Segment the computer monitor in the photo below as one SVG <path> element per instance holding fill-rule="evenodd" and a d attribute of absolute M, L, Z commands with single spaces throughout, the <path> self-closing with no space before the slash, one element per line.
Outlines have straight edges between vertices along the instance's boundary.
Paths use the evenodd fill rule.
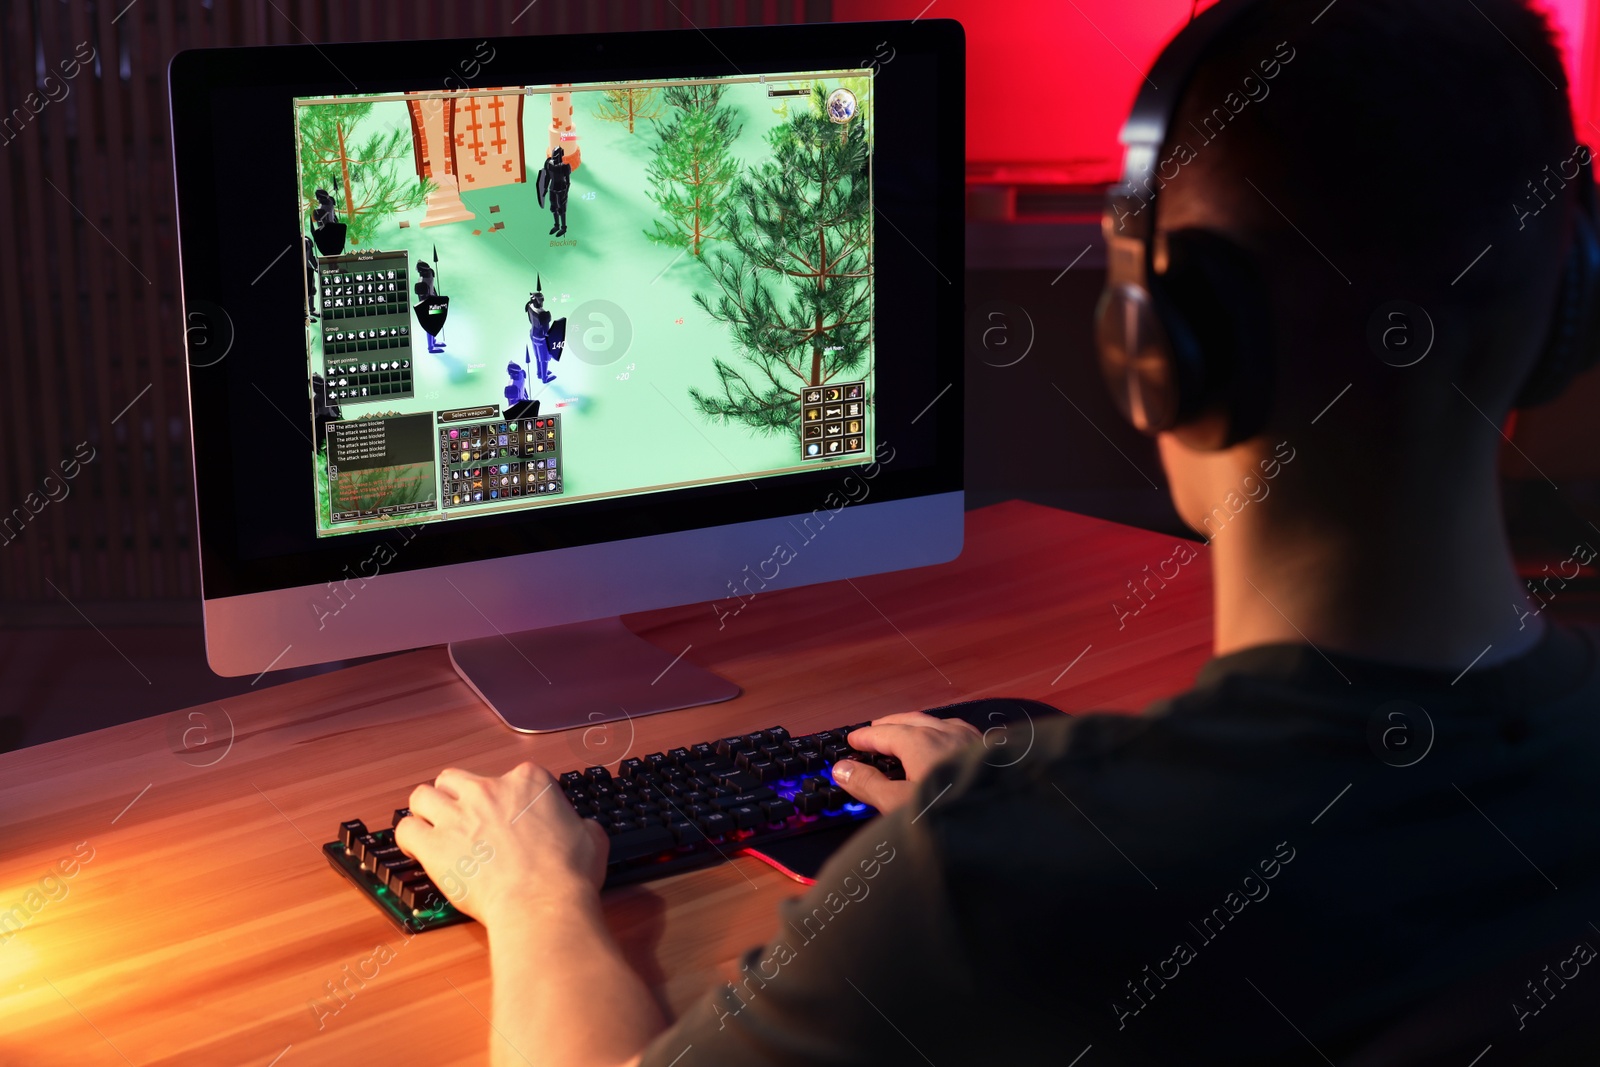
<path fill-rule="evenodd" d="M 959 24 L 927 21 L 185 51 L 172 61 L 170 84 L 199 546 L 209 664 L 235 676 L 447 642 L 456 670 L 516 730 L 559 729 L 730 698 L 738 687 L 630 634 L 619 614 L 704 601 L 723 626 L 758 592 L 951 560 L 962 545 L 964 53 Z"/>

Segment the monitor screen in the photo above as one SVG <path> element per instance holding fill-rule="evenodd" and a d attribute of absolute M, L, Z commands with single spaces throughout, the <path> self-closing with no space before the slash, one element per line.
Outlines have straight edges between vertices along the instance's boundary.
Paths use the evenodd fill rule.
<path fill-rule="evenodd" d="M 967 128 L 961 27 L 930 17 L 920 21 L 193 50 L 176 56 L 169 72 L 200 566 L 212 661 L 242 672 L 634 611 L 934 562 L 959 551 L 964 421 L 962 163 Z"/>
<path fill-rule="evenodd" d="M 873 70 L 858 68 L 701 78 L 612 80 L 566 84 L 459 87 L 293 98 L 297 184 L 294 210 L 279 213 L 305 251 L 305 306 L 280 311 L 306 325 L 307 420 L 317 536 L 459 520 L 702 486 L 744 486 L 805 470 L 862 464 L 875 453 Z M 492 68 L 496 50 L 484 41 L 476 59 Z"/>

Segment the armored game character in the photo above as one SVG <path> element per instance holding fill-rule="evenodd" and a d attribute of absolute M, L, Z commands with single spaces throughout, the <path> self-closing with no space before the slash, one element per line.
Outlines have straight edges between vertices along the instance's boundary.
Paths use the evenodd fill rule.
<path fill-rule="evenodd" d="M 425 260 L 418 259 L 416 270 L 419 279 L 414 285 L 414 292 L 419 301 L 419 307 L 435 303 L 438 296 L 436 282 L 436 273 L 433 267 Z M 422 314 L 419 310 L 419 320 L 424 326 L 424 331 L 428 340 L 428 352 L 437 353 L 445 350 L 446 344 L 433 333 L 426 330 L 427 322 L 422 319 Z"/>
<path fill-rule="evenodd" d="M 537 178 L 536 187 L 537 198 L 541 207 L 545 206 L 547 196 L 554 223 L 549 231 L 551 235 L 560 236 L 567 232 L 567 204 L 571 183 L 572 166 L 564 162 L 564 149 L 558 145 L 545 162 Z"/>
<path fill-rule="evenodd" d="M 539 381 L 546 383 L 553 381 L 555 376 L 549 369 L 550 360 L 559 358 L 559 351 L 553 351 L 551 346 L 553 321 L 552 313 L 544 307 L 544 296 L 542 292 L 542 278 L 536 278 L 536 290 L 531 293 L 525 307 L 530 327 L 529 335 L 533 357 L 537 360 L 536 375 Z"/>

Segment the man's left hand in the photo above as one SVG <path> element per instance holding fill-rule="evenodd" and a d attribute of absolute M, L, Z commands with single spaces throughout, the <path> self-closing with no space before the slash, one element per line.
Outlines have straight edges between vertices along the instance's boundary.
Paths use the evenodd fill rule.
<path fill-rule="evenodd" d="M 453 906 L 489 926 L 544 902 L 594 898 L 604 880 L 610 839 L 596 822 L 579 817 L 548 771 L 526 761 L 500 777 L 486 777 L 456 768 L 443 769 L 432 785 L 418 785 L 409 798 L 410 815 L 395 827 L 396 844 L 420 863 Z"/>

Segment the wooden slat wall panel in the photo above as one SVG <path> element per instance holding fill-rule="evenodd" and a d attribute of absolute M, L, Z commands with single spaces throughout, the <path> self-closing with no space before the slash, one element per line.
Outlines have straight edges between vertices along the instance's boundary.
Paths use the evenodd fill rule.
<path fill-rule="evenodd" d="M 829 20 L 834 0 L 535 0 L 493 0 L 455 5 L 422 0 L 113 0 L 92 4 L 75 0 L 0 0 L 0 124 L 0 192 L 0 391 L 0 530 L 0 602 L 184 600 L 199 594 L 192 496 L 166 89 L 166 67 L 175 51 L 193 47 L 348 40 L 462 37 Z M 58 476 L 83 441 L 96 456 L 67 484 Z M 61 78 L 61 65 L 92 48 L 96 56 L 70 80 Z"/>
<path fill-rule="evenodd" d="M 11 123 L 13 104 L 21 104 L 33 81 L 34 60 L 28 10 L 9 6 L 0 8 L 0 37 L 8 54 L 0 69 L 0 139 L 7 140 L 0 161 L 0 257 L 0 275 L 13 283 L 0 285 L 0 307 L 10 325 L 4 357 L 7 387 L 11 394 L 4 407 L 6 455 L 0 459 L 0 539 L 0 564 L 8 575 L 39 574 L 44 540 L 39 531 L 18 527 L 30 518 L 26 509 L 18 513 L 18 521 L 7 526 L 13 507 L 21 507 L 41 465 L 18 444 L 19 428 L 37 418 L 30 398 L 35 395 L 31 382 L 34 361 L 26 354 L 39 351 L 37 325 L 31 320 L 32 300 L 24 298 L 18 280 L 31 277 L 22 224 L 26 212 L 23 193 L 27 180 L 20 140 L 37 131 Z M 26 108 L 17 118 L 28 121 Z"/>

